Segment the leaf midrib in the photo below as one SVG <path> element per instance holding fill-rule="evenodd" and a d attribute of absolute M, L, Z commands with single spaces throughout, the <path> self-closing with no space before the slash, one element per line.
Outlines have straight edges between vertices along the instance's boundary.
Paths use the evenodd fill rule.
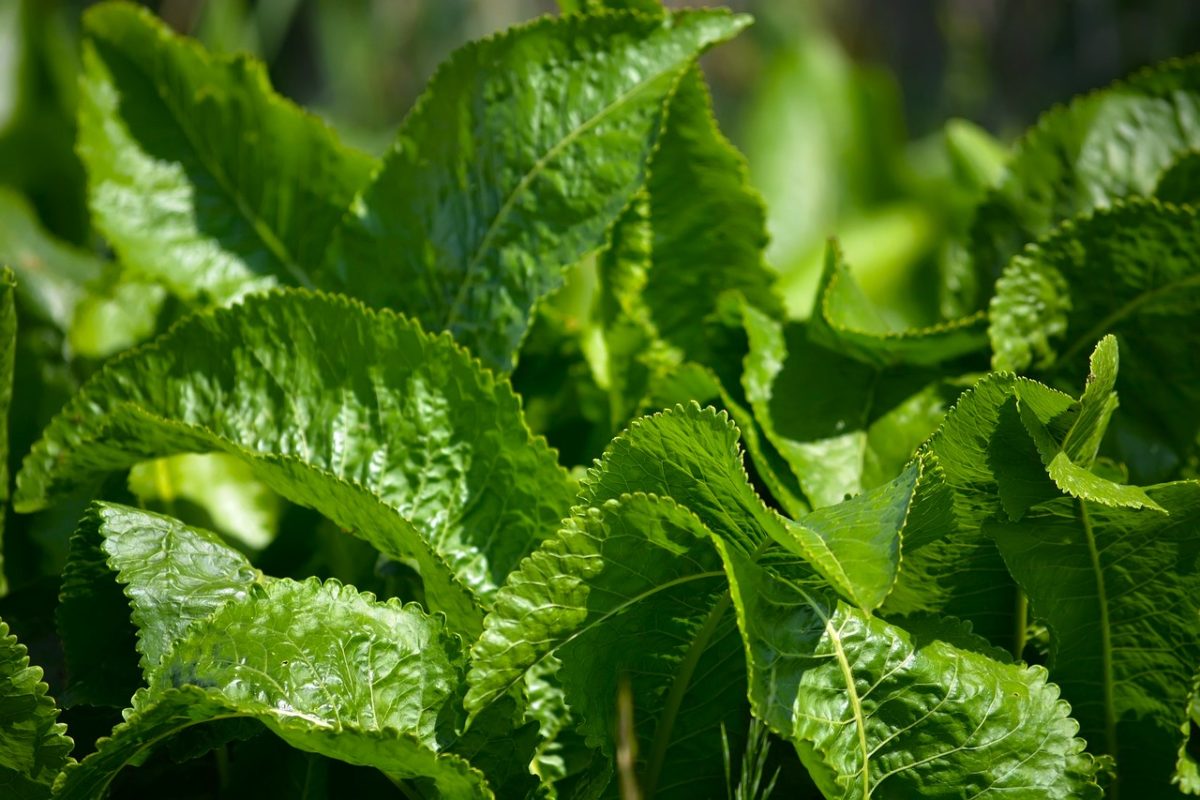
<path fill-rule="evenodd" d="M 1131 300 L 1115 309 L 1081 335 L 1056 359 L 1056 363 L 1064 363 L 1075 357 L 1084 348 L 1097 341 L 1104 335 L 1111 332 L 1114 327 L 1142 307 L 1157 299 L 1162 295 L 1183 289 L 1200 288 L 1200 271 L 1180 279 L 1141 293 Z"/>
<path fill-rule="evenodd" d="M 104 40 L 107 45 L 123 58 L 140 74 L 148 79 L 169 117 L 203 167 L 232 202 L 240 215 L 251 227 L 262 243 L 271 254 L 301 286 L 312 290 L 315 286 L 284 243 L 274 233 L 267 224 L 250 206 L 247 200 L 235 187 L 218 163 L 214 161 L 183 122 L 181 112 L 172 101 L 158 76 L 148 76 L 134 59 L 128 58 L 112 41 Z"/>
<path fill-rule="evenodd" d="M 500 230 L 501 224 L 511 212 L 517 200 L 557 156 L 590 129 L 595 127 L 608 116 L 642 92 L 652 83 L 675 68 L 659 70 L 624 92 L 614 101 L 572 130 L 548 149 L 522 178 L 506 198 L 489 225 L 467 265 L 463 280 L 448 311 L 442 328 L 447 330 L 459 320 L 460 309 L 470 289 L 478 278 L 480 263 Z"/>
<path fill-rule="evenodd" d="M 1102 567 L 1093 528 L 1087 509 L 1087 501 L 1078 499 L 1079 517 L 1088 547 L 1090 562 L 1095 578 L 1098 604 L 1101 642 L 1102 676 L 1104 699 L 1105 736 L 1108 752 L 1115 757 L 1118 751 L 1117 724 L 1115 709 L 1112 635 L 1108 596 Z M 1119 800 L 1119 783 L 1115 780 L 1108 790 L 1109 800 Z"/>

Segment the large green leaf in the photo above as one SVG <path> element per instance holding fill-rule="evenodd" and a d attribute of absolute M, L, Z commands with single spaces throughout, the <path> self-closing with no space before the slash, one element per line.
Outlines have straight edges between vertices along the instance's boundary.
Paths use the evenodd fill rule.
<path fill-rule="evenodd" d="M 0 795 L 10 800 L 41 800 L 50 796 L 50 788 L 56 776 L 68 762 L 73 743 L 66 735 L 66 725 L 56 722 L 59 712 L 53 699 L 47 695 L 48 686 L 42 681 L 42 670 L 29 664 L 26 648 L 11 635 L 7 624 L 0 620 Z"/>
<path fill-rule="evenodd" d="M 620 675 L 630 679 L 643 780 L 648 791 L 663 797 L 692 797 L 715 791 L 721 784 L 720 725 L 734 731 L 744 729 L 744 667 L 732 638 L 736 635 L 719 558 L 708 540 L 716 534 L 751 552 L 772 532 L 783 536 L 781 521 L 764 507 L 746 481 L 737 447 L 737 431 L 723 414 L 693 405 L 639 420 L 614 441 L 599 464 L 589 473 L 579 500 L 587 504 L 509 578 L 474 650 L 467 707 L 474 715 L 520 683 L 528 670 L 550 655 L 562 662 L 557 671 L 569 707 L 582 721 L 583 732 L 612 757 L 610 736 Z"/>
<path fill-rule="evenodd" d="M 236 718 L 256 719 L 295 747 L 358 764 L 377 767 L 396 779 L 430 779 L 443 797 L 491 797 L 485 779 L 460 757 L 438 752 L 455 739 L 458 719 L 455 711 L 464 663 L 459 639 L 445 630 L 443 621 L 395 601 L 384 603 L 332 581 L 271 580 L 251 587 L 245 597 L 227 602 L 207 619 L 192 626 L 151 673 L 150 689 L 138 692 L 126 720 L 98 750 L 64 775 L 57 796 L 94 798 L 119 770 L 156 742 L 200 723 Z"/>
<path fill-rule="evenodd" d="M 1179 796 L 1171 786 L 1177 755 L 1181 755 L 1190 731 L 1189 703 L 1200 658 L 1200 569 L 1195 556 L 1200 549 L 1200 482 L 1183 482 L 1150 487 L 1144 492 L 1168 513 L 1109 506 L 1085 499 L 1061 498 L 1034 507 L 1019 522 L 995 521 L 987 526 L 1017 581 L 1029 596 L 1033 614 L 1047 622 L 1051 635 L 1051 676 L 1061 687 L 1094 751 L 1117 757 L 1117 789 L 1149 798 Z"/>
<path fill-rule="evenodd" d="M 372 160 L 341 145 L 328 126 L 271 91 L 264 66 L 244 56 L 212 56 L 193 41 L 175 36 L 151 14 L 130 4 L 109 3 L 90 10 L 85 17 L 84 77 L 81 90 L 79 150 L 89 175 L 89 203 L 94 221 L 129 269 L 156 279 L 187 299 L 199 295 L 221 300 L 279 280 L 311 286 L 332 232 L 370 172 Z"/>
<path fill-rule="evenodd" d="M 715 12 L 684 12 L 659 18 L 631 12 L 542 19 L 459 50 L 434 76 L 377 173 L 339 229 L 323 284 L 407 312 L 432 330 L 447 330 L 489 365 L 510 369 L 536 300 L 562 283 L 562 270 L 601 244 L 605 233 L 644 181 L 645 164 L 657 140 L 663 105 L 684 70 L 701 51 L 745 28 L 748 18 Z"/>
<path fill-rule="evenodd" d="M 392 557 L 416 559 L 431 603 L 450 616 L 454 628 L 476 632 L 489 597 L 521 559 L 552 532 L 569 507 L 573 486 L 548 447 L 525 428 L 518 402 L 507 383 L 492 376 L 446 336 L 433 337 L 391 312 L 373 312 L 348 299 L 290 290 L 249 298 L 241 305 L 193 316 L 150 345 L 110 362 L 79 391 L 30 453 L 18 479 L 18 509 L 34 510 L 110 471 L 150 458 L 184 452 L 223 451 L 246 461 L 268 486 L 294 502 L 313 507 Z"/>
<path fill-rule="evenodd" d="M 1099 798 L 1102 794 L 1094 779 L 1096 766 L 1076 734 L 1078 727 L 1043 669 L 1007 664 L 933 636 L 912 634 L 829 598 L 805 568 L 779 560 L 765 565 L 718 541 L 727 569 L 745 645 L 753 709 L 775 732 L 791 741 L 825 797 L 861 800 L 942 796 L 986 798 Z"/>
<path fill-rule="evenodd" d="M 866 364 L 813 341 L 810 324 L 777 322 L 752 307 L 743 308 L 743 320 L 750 344 L 742 377 L 746 396 L 767 439 L 782 455 L 814 509 L 840 503 L 845 498 L 894 479 L 919 446 L 936 428 L 958 387 L 939 380 L 936 370 L 914 367 L 880 368 Z"/>
<path fill-rule="evenodd" d="M 990 312 L 994 362 L 1000 369 L 1029 370 L 1058 382 L 1083 372 L 1088 350 L 1105 334 L 1115 335 L 1121 346 L 1123 367 L 1116 384 L 1125 409 L 1122 419 L 1135 425 L 1138 435 L 1183 458 L 1194 449 L 1200 426 L 1200 366 L 1194 353 L 1195 322 L 1200 310 L 1200 261 L 1194 256 L 1200 246 L 1200 220 L 1192 209 L 1161 204 L 1153 200 L 1130 200 L 1065 224 L 1009 262 L 999 282 Z"/>
<path fill-rule="evenodd" d="M 760 716 L 797 745 L 828 797 L 865 797 L 863 780 L 875 796 L 912 797 L 933 786 L 974 786 L 982 797 L 1025 789 L 1021 797 L 1100 796 L 1091 779 L 1094 768 L 1055 689 L 1046 685 L 1044 671 L 1028 671 L 946 643 L 915 643 L 915 637 L 830 599 L 830 588 L 809 566 L 780 552 L 771 539 L 785 537 L 776 518 L 761 515 L 737 488 L 737 453 L 718 446 L 729 426 L 718 414 L 678 408 L 638 422 L 616 442 L 585 483 L 583 508 L 508 579 L 474 649 L 466 706 L 474 714 L 502 696 L 545 656 L 555 654 L 567 699 L 592 737 L 606 737 L 615 719 L 613 698 L 622 672 L 630 676 L 638 722 L 640 766 L 646 791 L 699 797 L 714 778 L 716 754 L 695 738 L 735 708 L 728 681 L 736 677 L 739 696 L 746 677 L 728 661 L 733 632 L 726 621 L 733 600 L 751 666 L 751 701 Z M 764 581 L 777 570 L 805 586 L 778 593 Z M 681 740 L 665 726 L 685 726 L 690 735 Z M 617 492 L 665 491 L 670 498 Z M 709 690 L 694 696 L 684 681 Z"/>
<path fill-rule="evenodd" d="M 1115 200 L 1132 195 L 1149 196 L 1155 193 L 1162 173 L 1177 160 L 1200 147 L 1200 59 L 1192 58 L 1167 62 L 1045 114 L 1017 144 L 1000 181 L 977 212 L 972 231 L 972 247 L 982 287 L 990 287 L 1010 258 L 1063 220 L 1112 204 Z M 986 293 L 971 299 L 979 307 L 986 299 Z"/>

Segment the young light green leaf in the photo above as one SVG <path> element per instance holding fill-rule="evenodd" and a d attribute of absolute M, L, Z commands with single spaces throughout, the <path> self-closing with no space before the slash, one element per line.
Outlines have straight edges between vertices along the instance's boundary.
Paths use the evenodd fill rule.
<path fill-rule="evenodd" d="M 129 489 L 142 507 L 184 516 L 190 521 L 210 528 L 230 540 L 238 542 L 249 551 L 257 552 L 268 546 L 277 534 L 283 507 L 282 499 L 254 477 L 252 468 L 243 461 L 222 453 L 197 454 L 191 453 L 143 462 L 131 468 L 127 482 Z"/>
<path fill-rule="evenodd" d="M 151 458 L 185 452 L 225 452 L 248 463 L 262 482 L 288 499 L 316 509 L 392 557 L 416 559 L 426 585 L 427 597 L 460 631 L 476 631 L 491 594 L 518 562 L 554 529 L 569 507 L 573 486 L 545 442 L 530 435 L 510 386 L 485 371 L 446 336 L 432 337 L 393 312 L 371 312 L 353 301 L 295 290 L 251 297 L 238 306 L 192 316 L 155 342 L 107 364 L 67 405 L 31 452 L 18 479 L 18 508 L 32 511 L 108 472 Z"/>
<path fill-rule="evenodd" d="M 223 605 L 206 620 L 193 626 L 152 672 L 150 689 L 139 692 L 125 723 L 97 751 L 64 776 L 58 797 L 95 797 L 121 768 L 155 742 L 197 723 L 239 717 L 255 719 L 297 748 L 380 769 L 396 779 L 430 778 L 443 797 L 492 797 L 484 778 L 459 757 L 438 752 L 456 736 L 456 704 L 463 665 L 461 645 L 440 620 L 396 601 L 383 603 L 335 582 L 273 580 L 252 586 L 246 596 Z"/>
<path fill-rule="evenodd" d="M 986 315 L 981 312 L 927 327 L 908 330 L 896 330 L 884 318 L 859 287 L 845 262 L 836 241 L 831 241 L 827 248 L 824 267 L 817 294 L 818 301 L 810 326 L 810 336 L 814 342 L 877 367 L 901 364 L 931 366 L 983 349 L 986 344 Z"/>
<path fill-rule="evenodd" d="M 25 198 L 7 188 L 0 188 L 0 262 L 13 270 L 19 280 L 17 291 L 24 308 L 36 316 L 52 323 L 62 331 L 69 331 L 84 285 L 99 278 L 103 270 L 103 263 L 96 257 L 57 240 L 44 230 L 33 209 Z"/>
<path fill-rule="evenodd" d="M 971 234 L 972 248 L 982 285 L 989 288 L 1011 257 L 1063 220 L 1111 205 L 1122 197 L 1153 195 L 1163 169 L 1200 146 L 1200 119 L 1193 112 L 1200 95 L 1200 59 L 1192 58 L 1168 61 L 1048 113 L 1016 144 L 1001 181 L 977 211 Z M 973 298 L 979 308 L 986 297 Z"/>
<path fill-rule="evenodd" d="M 870 613 L 880 606 L 892 589 L 900 568 L 902 542 L 910 508 L 917 494 L 917 484 L 922 478 L 921 462 L 917 459 L 896 479 L 875 489 L 866 491 L 842 503 L 819 509 L 788 525 L 788 537 L 781 540 L 784 546 L 803 557 L 840 593 L 865 612 Z"/>
<path fill-rule="evenodd" d="M 153 332 L 164 292 L 160 287 L 125 278 L 117 264 L 103 261 L 92 254 L 60 241 L 43 229 L 33 210 L 24 198 L 0 186 L 0 264 L 11 266 L 18 278 L 16 294 L 25 311 L 52 324 L 66 334 L 73 353 L 93 358 L 104 358 L 145 338 Z"/>
<path fill-rule="evenodd" d="M 918 447 L 936 428 L 958 387 L 940 381 L 934 370 L 905 367 L 878 369 L 813 342 L 810 325 L 799 323 L 781 324 L 747 305 L 741 313 L 749 342 L 742 378 L 746 396 L 765 435 L 784 458 L 813 508 L 835 505 L 847 496 L 885 484 L 900 472 Z"/>
<path fill-rule="evenodd" d="M 1183 482 L 1146 488 L 1146 493 L 1168 514 L 1111 507 L 1086 500 L 1063 498 L 1034 507 L 1019 523 L 998 520 L 987 525 L 1014 576 L 1030 599 L 1033 613 L 1047 622 L 1051 632 L 1051 676 L 1059 683 L 1094 751 L 1116 756 L 1118 775 L 1117 788 L 1153 797 L 1170 796 L 1177 754 L 1187 739 L 1189 702 L 1200 653 L 1200 636 L 1196 623 L 1200 610 L 1200 575 L 1194 555 L 1200 543 L 1200 482 Z"/>
<path fill-rule="evenodd" d="M 153 277 L 186 299 L 198 296 L 221 300 L 279 281 L 311 286 L 333 230 L 372 168 L 371 158 L 343 147 L 328 126 L 271 91 L 264 66 L 244 56 L 212 56 L 193 41 L 176 36 L 150 13 L 130 4 L 108 3 L 89 10 L 85 18 L 84 72 L 79 117 L 79 152 L 89 174 L 89 203 L 95 224 L 111 243 L 125 265 L 143 276 Z"/>
<path fill-rule="evenodd" d="M 66 725 L 57 722 L 59 711 L 53 699 L 47 695 L 48 687 L 42 680 L 42 669 L 30 666 L 26 648 L 11 634 L 7 624 L 0 620 L 0 795 L 10 800 L 43 800 L 50 797 L 51 786 L 56 776 L 70 760 L 69 756 L 74 744 L 66 735 Z"/>
<path fill-rule="evenodd" d="M 645 165 L 657 140 L 663 105 L 684 70 L 704 49 L 737 33 L 749 19 L 715 11 L 696 11 L 656 17 L 627 12 L 543 19 L 459 50 L 434 76 L 375 176 L 339 229 L 322 284 L 405 311 L 432 330 L 446 330 L 492 367 L 510 369 L 536 300 L 562 283 L 562 270 L 602 243 L 605 233 L 645 180 Z"/>
<path fill-rule="evenodd" d="M 956 795 L 984 798 L 1099 798 L 1103 794 L 1095 782 L 1096 766 L 1075 735 L 1078 727 L 1043 669 L 1006 664 L 940 640 L 921 641 L 901 629 L 829 598 L 802 567 L 779 560 L 766 566 L 717 541 L 727 569 L 748 660 L 751 702 L 756 715 L 793 744 L 824 796 L 849 800 L 923 797 L 951 786 Z"/>
<path fill-rule="evenodd" d="M 1103 335 L 1112 334 L 1121 342 L 1122 371 L 1116 382 L 1126 413 L 1122 417 L 1139 425 L 1148 437 L 1181 458 L 1193 450 L 1200 427 L 1200 367 L 1191 345 L 1200 304 L 1200 269 L 1191 254 L 1200 244 L 1200 219 L 1192 209 L 1163 205 L 1154 200 L 1129 200 L 1067 223 L 1011 261 L 998 283 L 990 311 L 994 364 L 1000 369 L 1033 370 L 1055 381 L 1083 371 L 1085 354 Z"/>

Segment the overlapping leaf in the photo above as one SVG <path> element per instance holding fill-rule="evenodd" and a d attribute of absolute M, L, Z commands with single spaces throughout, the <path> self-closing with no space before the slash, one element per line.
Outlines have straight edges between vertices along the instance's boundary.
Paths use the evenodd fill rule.
<path fill-rule="evenodd" d="M 1195 318 L 1200 311 L 1200 266 L 1193 254 L 1200 245 L 1200 223 L 1194 210 L 1147 201 L 1131 200 L 1060 226 L 1056 231 L 1012 260 L 998 283 L 990 313 L 995 365 L 1004 369 L 1031 369 L 1056 381 L 1083 371 L 1087 349 L 1105 334 L 1114 334 L 1121 345 L 1123 365 L 1116 386 L 1126 409 L 1121 419 L 1130 423 L 1130 435 L 1176 454 L 1176 463 L 1193 450 L 1200 427 L 1200 367 L 1194 353 Z M 1129 454 L 1131 466 L 1138 466 L 1135 452 Z"/>
<path fill-rule="evenodd" d="M 301 583 L 278 579 L 251 586 L 245 597 L 227 602 L 207 619 L 191 627 L 151 673 L 151 688 L 139 691 L 123 724 L 90 756 L 64 774 L 55 796 L 70 798 L 98 797 L 112 777 L 147 747 L 197 724 L 233 718 L 255 719 L 297 748 L 380 769 L 397 779 L 424 778 L 433 783 L 443 797 L 492 797 L 484 777 L 459 757 L 440 753 L 442 739 L 454 736 L 454 702 L 463 664 L 459 641 L 444 630 L 442 623 L 414 606 L 380 602 L 334 582 L 320 583 L 314 579 Z"/>
<path fill-rule="evenodd" d="M 1200 98 L 1200 58 L 1169 61 L 1045 114 L 1016 146 L 1000 182 L 979 209 L 972 231 L 972 248 L 982 289 L 990 286 L 1013 255 L 1066 219 L 1110 205 L 1122 197 L 1154 195 L 1161 175 L 1175 162 L 1200 147 L 1200 118 L 1194 113 Z M 986 293 L 972 299 L 977 306 L 985 302 Z"/>
<path fill-rule="evenodd" d="M 510 369 L 535 300 L 562 283 L 562 270 L 602 243 L 604 234 L 645 180 L 645 165 L 657 139 L 663 104 L 687 66 L 702 50 L 737 33 L 749 20 L 722 12 L 683 12 L 658 18 L 629 11 L 545 19 L 463 48 L 434 76 L 376 175 L 340 228 L 323 284 L 407 312 L 432 330 L 446 330 L 492 367 Z"/>
<path fill-rule="evenodd" d="M 689 673 L 652 667 L 658 659 L 684 667 L 704 660 L 732 600 L 745 644 L 752 703 L 757 714 L 794 743 L 828 797 L 910 797 L 936 785 L 971 786 L 982 796 L 1099 797 L 1092 764 L 1055 689 L 1045 683 L 1045 672 L 1001 663 L 956 643 L 924 641 L 831 599 L 829 585 L 814 571 L 771 543 L 788 535 L 746 499 L 750 487 L 739 488 L 736 452 L 718 457 L 723 425 L 713 412 L 679 409 L 640 421 L 617 440 L 585 484 L 584 498 L 595 505 L 580 511 L 510 577 L 474 648 L 467 707 L 476 712 L 500 696 L 546 654 L 556 653 L 568 701 L 580 705 L 589 731 L 603 732 L 611 721 L 611 702 L 589 697 L 581 683 L 602 681 L 611 695 L 617 675 L 627 670 L 635 682 L 635 696 L 652 717 L 681 724 L 672 703 L 686 696 L 677 682 Z M 667 680 L 647 697 L 637 694 L 636 681 L 665 671 Z M 663 788 L 661 772 L 653 755 L 641 764 L 649 785 Z M 671 788 L 700 792 L 700 760 L 687 770 L 695 784 L 670 783 Z M 649 752 L 677 755 L 654 729 Z M 680 714 L 701 715 L 714 711 L 699 701 L 681 706 Z M 639 494 L 616 495 L 620 490 L 666 492 L 669 499 Z M 663 659 L 682 637 L 685 656 Z M 711 673 L 697 670 L 694 678 L 701 686 Z"/>
<path fill-rule="evenodd" d="M 311 286 L 331 233 L 373 166 L 370 158 L 341 146 L 329 127 L 271 91 L 263 65 L 244 56 L 224 57 L 209 54 L 192 41 L 175 36 L 148 12 L 128 4 L 108 3 L 90 10 L 85 19 L 84 79 L 81 92 L 79 151 L 89 174 L 89 203 L 94 220 L 129 269 L 157 280 L 187 299 L 199 295 L 223 301 L 248 289 L 281 281 Z"/>
<path fill-rule="evenodd" d="M 393 557 L 416 559 L 430 599 L 461 631 L 475 631 L 490 595 L 522 557 L 553 531 L 569 505 L 572 485 L 543 441 L 530 436 L 508 384 L 493 377 L 446 337 L 428 337 L 419 327 L 389 312 L 373 312 L 345 299 L 292 290 L 249 298 L 241 305 L 191 317 L 154 343 L 108 364 L 72 399 L 27 458 L 18 481 L 18 508 L 39 509 L 65 492 L 144 459 L 182 452 L 223 451 L 246 461 L 268 486 L 293 501 L 316 509 Z"/>
<path fill-rule="evenodd" d="M 743 319 L 750 345 L 742 378 L 746 396 L 767 438 L 784 458 L 813 508 L 833 505 L 852 495 L 891 481 L 911 458 L 917 446 L 935 430 L 950 400 L 957 394 L 957 386 L 940 381 L 938 373 L 932 369 L 906 367 L 885 369 L 870 366 L 811 340 L 812 324 L 777 322 L 751 308 L 744 308 Z"/>
<path fill-rule="evenodd" d="M 810 337 L 817 343 L 877 367 L 901 364 L 931 366 L 983 349 L 986 341 L 986 315 L 979 313 L 921 328 L 897 329 L 888 323 L 855 282 L 836 243 L 831 241 L 827 249 L 824 268 L 817 294 L 817 304 L 811 325 Z"/>
<path fill-rule="evenodd" d="M 1200 483 L 1186 482 L 1150 487 L 1144 492 L 1166 512 L 1113 507 L 1089 500 L 1065 498 L 1038 505 L 1019 522 L 996 521 L 988 526 L 1014 576 L 1029 596 L 1033 613 L 1048 622 L 1052 639 L 1051 677 L 1060 684 L 1093 751 L 1117 756 L 1118 786 L 1151 797 L 1170 796 L 1176 759 L 1187 741 L 1189 700 L 1199 658 L 1200 576 L 1195 557 L 1200 540 Z"/>
<path fill-rule="evenodd" d="M 0 794 L 12 800 L 42 800 L 50 797 L 50 788 L 55 778 L 68 762 L 73 743 L 66 735 L 66 726 L 56 721 L 59 713 L 54 700 L 47 695 L 48 686 L 42 681 L 42 669 L 30 665 L 26 649 L 10 632 L 7 624 L 0 620 Z"/>
<path fill-rule="evenodd" d="M 746 645 L 751 701 L 757 715 L 777 733 L 791 740 L 825 797 L 861 800 L 933 796 L 950 788 L 955 796 L 986 798 L 1098 798 L 1103 795 L 1095 782 L 1095 764 L 1076 735 L 1078 727 L 1043 670 L 1004 663 L 937 638 L 923 639 L 831 599 L 802 566 L 771 558 L 763 565 L 719 541 Z"/>

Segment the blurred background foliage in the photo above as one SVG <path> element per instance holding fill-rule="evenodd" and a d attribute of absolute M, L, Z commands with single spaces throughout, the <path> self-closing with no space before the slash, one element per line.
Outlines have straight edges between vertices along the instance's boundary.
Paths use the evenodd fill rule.
<path fill-rule="evenodd" d="M 731 0 L 726 4 L 759 20 L 749 32 L 704 60 L 723 130 L 748 157 L 753 181 L 768 203 L 772 243 L 769 253 L 790 310 L 801 317 L 807 312 L 823 241 L 836 233 L 868 292 L 886 303 L 901 322 L 926 321 L 942 314 L 922 277 L 956 256 L 946 242 L 965 225 L 963 209 L 1002 161 L 988 134 L 1006 142 L 1049 106 L 1161 59 L 1188 52 L 1200 38 L 1200 6 L 1192 0 L 924 0 Z M 378 154 L 438 64 L 460 44 L 555 9 L 551 0 L 158 0 L 147 4 L 172 25 L 219 51 L 248 51 L 265 60 L 278 90 L 329 118 L 352 143 Z M 85 3 L 78 0 L 0 0 L 0 181 L 28 197 L 43 225 L 58 238 L 90 248 L 81 169 L 72 151 L 78 23 Z"/>

